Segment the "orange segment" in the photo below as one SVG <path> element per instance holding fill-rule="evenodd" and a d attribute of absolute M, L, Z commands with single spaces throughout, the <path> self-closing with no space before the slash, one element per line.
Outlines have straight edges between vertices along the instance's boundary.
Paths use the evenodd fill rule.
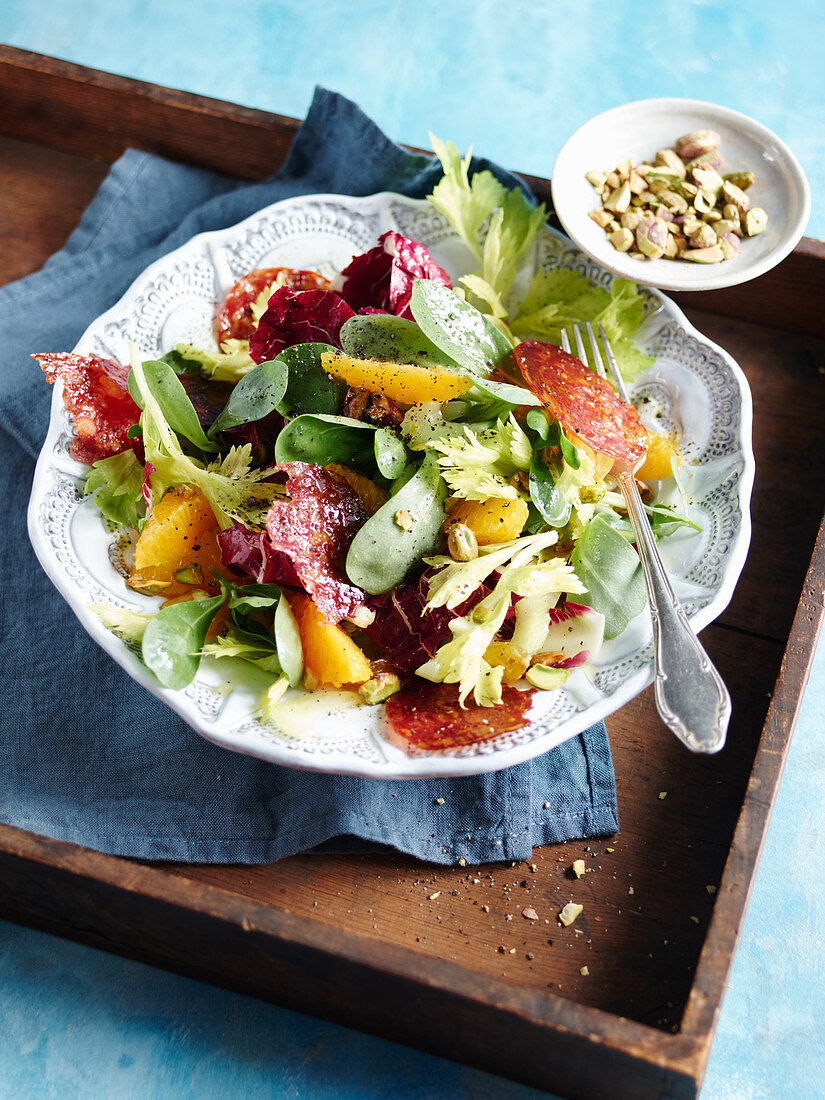
<path fill-rule="evenodd" d="M 447 524 L 462 523 L 471 529 L 475 535 L 478 545 L 487 545 L 507 542 L 519 536 L 527 520 L 529 512 L 528 505 L 522 498 L 512 499 L 492 498 L 486 501 L 459 500 L 450 507 Z"/>
<path fill-rule="evenodd" d="M 221 555 L 217 537 L 219 526 L 210 506 L 201 491 L 193 486 L 184 485 L 168 490 L 151 511 L 135 546 L 134 563 L 128 584 L 137 590 L 172 597 L 192 591 L 193 587 L 201 587 L 214 594 L 219 587 L 211 572 L 212 567 L 220 566 Z"/>
<path fill-rule="evenodd" d="M 304 667 L 309 682 L 339 688 L 348 685 L 364 683 L 372 677 L 370 662 L 362 651 L 345 631 L 337 625 L 325 621 L 315 603 L 307 595 L 298 595 L 290 602 L 297 621 L 303 650 Z"/>
<path fill-rule="evenodd" d="M 470 388 L 471 381 L 452 371 L 437 367 L 427 367 L 376 360 L 364 360 L 330 352 L 322 354 L 321 361 L 324 370 L 343 380 L 351 387 L 385 395 L 393 401 L 406 405 L 418 404 L 429 401 L 445 402 L 459 396 Z"/>
<path fill-rule="evenodd" d="M 648 432 L 647 439 L 647 447 L 645 460 L 635 475 L 639 479 L 647 481 L 667 478 L 672 475 L 671 459 L 678 454 L 676 441 L 669 435 L 657 432 Z"/>

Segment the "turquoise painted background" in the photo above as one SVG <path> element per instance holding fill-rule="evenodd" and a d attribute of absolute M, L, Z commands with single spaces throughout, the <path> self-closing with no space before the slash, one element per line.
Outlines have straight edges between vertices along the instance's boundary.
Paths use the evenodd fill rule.
<path fill-rule="evenodd" d="M 305 115 L 316 82 L 355 98 L 396 140 L 426 146 L 429 130 L 517 170 L 549 176 L 557 152 L 570 132 L 592 115 L 626 100 L 664 95 L 709 99 L 742 110 L 777 132 L 795 151 L 811 181 L 815 201 L 807 235 L 825 238 L 824 5 L 820 0 L 726 3 L 721 0 L 667 0 L 654 4 L 584 0 L 459 0 L 453 3 L 338 0 L 252 0 L 244 4 L 187 0 L 4 0 L 0 5 L 0 41 L 102 69 L 298 117 Z M 530 1100 L 551 1096 L 366 1036 L 0 921 L 0 1098 L 178 1098 L 183 1097 L 364 1100 L 485 1097 Z M 825 1097 L 825 1058 L 822 1043 L 825 901 L 825 823 L 821 810 L 825 773 L 825 648 L 819 647 L 711 1055 L 702 1100 L 765 1100 Z"/>

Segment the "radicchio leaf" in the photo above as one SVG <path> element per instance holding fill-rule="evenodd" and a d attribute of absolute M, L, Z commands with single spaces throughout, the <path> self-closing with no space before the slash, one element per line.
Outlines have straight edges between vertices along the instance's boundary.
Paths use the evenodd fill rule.
<path fill-rule="evenodd" d="M 491 590 L 482 584 L 465 602 L 452 610 L 442 607 L 424 611 L 433 570 L 427 570 L 415 581 L 405 582 L 389 592 L 371 599 L 369 605 L 376 613 L 373 623 L 365 628 L 365 634 L 386 652 L 400 676 L 408 676 L 433 656 L 441 644 L 449 635 L 449 623 L 456 617 L 466 614 Z"/>
<path fill-rule="evenodd" d="M 372 249 L 354 258 L 342 273 L 344 279 L 341 295 L 357 312 L 366 313 L 368 306 L 371 310 L 384 311 L 413 320 L 409 305 L 415 279 L 433 280 L 452 288 L 450 277 L 433 259 L 428 250 L 421 244 L 394 231 L 387 231 L 379 237 L 379 244 Z"/>
<path fill-rule="evenodd" d="M 320 289 L 295 290 L 283 285 L 270 296 L 267 308 L 250 340 L 250 356 L 257 363 L 271 360 L 287 347 L 302 343 L 321 343 L 340 347 L 339 335 L 341 327 L 355 312 L 343 298 L 333 291 Z"/>
<path fill-rule="evenodd" d="M 258 583 L 283 585 L 301 588 L 302 584 L 289 555 L 272 547 L 265 532 L 256 531 L 237 524 L 218 533 L 218 541 L 221 549 L 222 563 L 232 569 L 251 578 Z"/>

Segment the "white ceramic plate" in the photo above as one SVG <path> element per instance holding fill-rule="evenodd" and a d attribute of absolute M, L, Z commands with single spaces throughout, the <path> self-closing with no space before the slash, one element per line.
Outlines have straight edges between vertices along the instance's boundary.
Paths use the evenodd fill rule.
<path fill-rule="evenodd" d="M 805 230 L 810 215 L 811 193 L 804 172 L 789 148 L 767 128 L 739 112 L 709 103 L 687 99 L 659 98 L 625 104 L 598 115 L 574 132 L 557 156 L 552 175 L 552 195 L 556 213 L 569 236 L 587 254 L 616 275 L 670 291 L 702 291 L 735 285 L 752 279 L 771 269 L 795 247 Z M 765 233 L 743 240 L 740 253 L 730 260 L 708 265 L 688 261 L 637 259 L 613 249 L 604 231 L 588 215 L 600 201 L 585 175 L 592 170 L 611 170 L 629 156 L 638 164 L 653 158 L 657 150 L 671 147 L 680 135 L 702 129 L 714 130 L 722 137 L 719 150 L 724 162 L 722 172 L 753 171 L 757 179 L 748 192 L 752 205 L 764 208 L 769 218 Z"/>
<path fill-rule="evenodd" d="M 71 429 L 59 382 L 54 389 L 49 431 L 37 465 L 29 512 L 30 537 L 41 563 L 89 633 L 136 680 L 174 709 L 201 735 L 224 747 L 286 766 L 383 778 L 473 774 L 500 769 L 543 753 L 613 712 L 652 682 L 652 655 L 649 616 L 643 613 L 600 653 L 593 680 L 576 669 L 563 689 L 536 693 L 529 724 L 517 731 L 449 753 L 406 753 L 388 738 L 382 707 L 346 707 L 339 696 L 329 696 L 320 708 L 317 699 L 298 692 L 279 733 L 263 726 L 254 717 L 257 683 L 245 664 L 204 660 L 196 681 L 182 692 L 163 689 L 126 644 L 104 628 L 89 605 L 105 602 L 138 610 L 152 609 L 161 602 L 130 591 L 115 566 L 117 534 L 104 525 L 91 499 L 80 494 L 86 470 L 68 455 Z M 380 233 L 391 227 L 425 244 L 454 278 L 472 268 L 471 256 L 441 216 L 429 204 L 387 193 L 363 198 L 332 196 L 300 197 L 270 206 L 231 229 L 201 235 L 151 266 L 116 305 L 92 324 L 74 350 L 127 361 L 129 343 L 136 343 L 143 358 L 156 357 L 180 341 L 211 346 L 214 310 L 232 282 L 258 266 L 344 267 L 354 255 L 372 246 Z M 742 372 L 729 356 L 694 330 L 675 306 L 656 292 L 647 292 L 650 312 L 638 340 L 657 362 L 636 384 L 634 392 L 683 434 L 692 512 L 703 530 L 665 539 L 662 550 L 679 596 L 698 630 L 720 613 L 729 600 L 746 555 L 750 533 L 748 507 L 753 476 L 750 393 Z M 526 274 L 540 267 L 574 267 L 605 288 L 613 278 L 549 228 L 539 235 Z"/>

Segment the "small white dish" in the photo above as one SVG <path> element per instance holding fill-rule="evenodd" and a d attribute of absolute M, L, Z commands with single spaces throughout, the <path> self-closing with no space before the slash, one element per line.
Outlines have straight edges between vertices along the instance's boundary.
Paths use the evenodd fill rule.
<path fill-rule="evenodd" d="M 766 127 L 737 111 L 703 101 L 673 98 L 658 98 L 627 103 L 598 115 L 575 131 L 559 153 L 552 172 L 552 195 L 556 213 L 569 237 L 588 255 L 616 275 L 668 291 L 704 291 L 740 284 L 765 273 L 781 261 L 797 244 L 807 225 L 811 207 L 810 188 L 801 166 L 789 148 Z M 715 130 L 721 137 L 719 151 L 724 163 L 721 172 L 753 171 L 757 179 L 748 192 L 752 205 L 764 208 L 768 215 L 768 227 L 762 234 L 743 240 L 740 253 L 735 258 L 709 265 L 674 259 L 635 259 L 614 249 L 604 231 L 588 216 L 600 200 L 585 176 L 591 170 L 611 170 L 630 156 L 637 164 L 654 158 L 658 150 L 672 147 L 677 138 L 690 131 Z"/>

